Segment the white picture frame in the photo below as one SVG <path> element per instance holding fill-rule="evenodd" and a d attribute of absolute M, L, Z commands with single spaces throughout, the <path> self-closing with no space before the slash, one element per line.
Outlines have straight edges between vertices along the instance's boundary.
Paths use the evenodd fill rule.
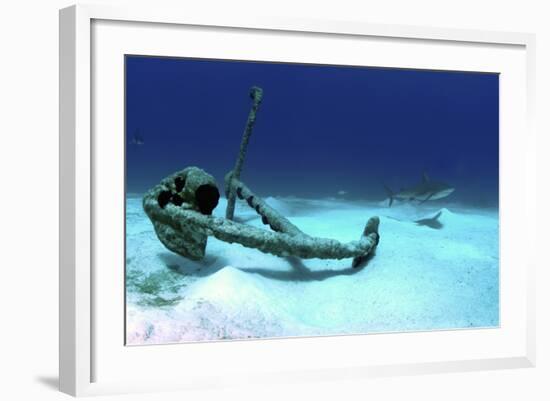
<path fill-rule="evenodd" d="M 183 10 L 168 10 L 157 8 L 117 8 L 101 5 L 79 5 L 60 10 L 60 390 L 75 396 L 125 392 L 214 387 L 246 383 L 250 379 L 272 383 L 347 377 L 346 378 L 535 366 L 535 293 L 534 272 L 537 261 L 534 250 L 535 216 L 535 134 L 532 127 L 535 37 L 530 34 L 368 24 L 364 22 L 303 20 L 249 16 L 189 15 Z M 499 64 L 512 77 L 505 86 L 516 91 L 502 91 L 501 111 L 507 112 L 502 129 L 507 140 L 501 148 L 501 181 L 508 183 L 500 192 L 508 205 L 500 214 L 506 218 L 500 235 L 507 259 L 518 261 L 517 271 L 501 284 L 502 307 L 504 314 L 513 309 L 514 322 L 492 331 L 468 330 L 445 333 L 384 334 L 365 336 L 343 336 L 297 340 L 265 340 L 197 345 L 175 345 L 179 352 L 186 347 L 186 365 L 195 364 L 196 369 L 184 370 L 186 375 L 132 379 L 132 372 L 125 377 L 114 374 L 122 362 L 134 366 L 139 359 L 158 366 L 159 361 L 165 361 L 168 370 L 183 359 L 168 361 L 175 346 L 149 347 L 127 353 L 118 332 L 108 333 L 106 329 L 97 330 L 96 326 L 106 327 L 104 308 L 94 303 L 94 290 L 103 285 L 107 294 L 119 294 L 123 299 L 123 289 L 116 285 L 105 285 L 94 271 L 94 261 L 101 257 L 95 254 L 93 243 L 98 233 L 95 176 L 101 168 L 111 170 L 110 163 L 121 148 L 94 142 L 92 127 L 101 123 L 94 120 L 94 68 L 104 68 L 95 58 L 106 40 L 100 38 L 112 34 L 108 51 L 121 53 L 125 49 L 118 45 L 145 27 L 156 27 L 147 34 L 148 43 L 141 43 L 149 54 L 161 46 L 161 39 L 181 28 L 190 27 L 216 30 L 218 37 L 229 32 L 261 33 L 275 44 L 281 35 L 311 38 L 318 37 L 355 41 L 366 39 L 403 42 L 408 46 L 430 44 L 446 55 L 444 46 L 452 46 L 446 66 L 452 65 L 453 53 L 472 50 L 484 55 L 490 48 L 503 53 L 502 58 L 487 56 L 487 70 L 502 73 Z M 420 358 L 416 353 L 393 358 L 383 352 L 385 343 L 410 348 L 433 343 L 436 349 L 439 340 L 443 350 L 450 343 L 471 344 L 472 351 L 460 357 L 463 347 L 457 346 L 454 356 Z M 243 366 L 233 375 L 228 364 L 209 374 L 209 365 L 201 369 L 201 355 L 211 359 L 217 355 L 250 362 L 259 355 L 269 363 L 252 371 Z M 346 348 L 366 349 L 370 346 L 381 349 L 380 354 L 356 352 L 340 360 L 336 351 Z M 422 64 L 405 64 L 397 59 L 381 64 L 421 69 Z M 291 363 L 277 355 L 285 353 L 303 357 Z M 117 350 L 108 347 L 106 336 L 116 337 Z M 460 68 L 477 70 L 481 64 L 470 61 Z M 114 367 L 103 379 L 100 367 L 108 364 Z M 522 184 L 521 195 L 508 190 Z M 167 43 L 158 54 L 172 53 Z M 325 351 L 323 358 L 317 359 L 320 344 Z M 513 308 L 509 297 L 519 299 Z M 121 82 L 115 82 L 118 91 L 122 91 Z M 483 348 L 489 343 L 496 344 L 494 348 Z M 521 233 L 521 239 L 514 232 L 516 227 Z M 113 150 L 107 155 L 106 146 Z M 268 57 L 269 47 L 263 57 Z"/>

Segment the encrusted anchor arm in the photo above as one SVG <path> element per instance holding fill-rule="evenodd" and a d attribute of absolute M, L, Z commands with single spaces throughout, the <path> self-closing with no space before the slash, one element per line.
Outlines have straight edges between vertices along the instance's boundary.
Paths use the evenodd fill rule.
<path fill-rule="evenodd" d="M 171 233 L 187 233 L 192 232 L 206 236 L 211 235 L 222 241 L 230 243 L 238 243 L 246 247 L 257 249 L 265 253 L 269 253 L 278 256 L 294 256 L 302 258 L 339 259 L 352 258 L 368 254 L 375 248 L 378 241 L 378 234 L 374 233 L 364 236 L 358 241 L 343 243 L 333 239 L 313 237 L 304 234 L 292 235 L 265 230 L 222 218 L 202 214 L 194 210 L 178 207 L 169 203 L 164 209 L 159 207 L 155 198 L 146 196 L 144 200 L 144 208 L 149 217 L 158 224 L 170 228 Z"/>
<path fill-rule="evenodd" d="M 361 239 L 366 238 L 375 238 L 375 243 L 372 249 L 372 252 L 362 255 L 354 257 L 352 264 L 352 268 L 357 268 L 361 266 L 367 262 L 369 258 L 373 256 L 375 249 L 379 242 L 380 238 L 378 231 L 380 222 L 378 217 L 372 217 L 367 223 L 362 234 Z"/>
<path fill-rule="evenodd" d="M 262 217 L 262 223 L 269 226 L 273 231 L 284 233 L 291 235 L 300 235 L 304 233 L 276 210 L 270 206 L 260 197 L 254 193 L 242 182 L 233 176 L 230 171 L 225 177 L 226 187 L 230 188 L 236 194 L 238 198 L 246 201 L 248 205 L 256 211 Z"/>

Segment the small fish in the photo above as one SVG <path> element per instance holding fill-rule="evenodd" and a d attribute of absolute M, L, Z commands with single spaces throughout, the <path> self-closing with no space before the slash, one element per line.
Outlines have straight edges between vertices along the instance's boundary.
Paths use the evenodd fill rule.
<path fill-rule="evenodd" d="M 135 130 L 134 134 L 130 140 L 130 145 L 140 146 L 145 144 L 143 137 L 139 134 L 139 130 Z"/>
<path fill-rule="evenodd" d="M 426 173 L 424 172 L 421 183 L 415 186 L 395 193 L 389 188 L 385 186 L 389 199 L 389 207 L 391 207 L 395 199 L 406 201 L 418 201 L 423 203 L 429 200 L 437 200 L 448 196 L 456 189 L 446 184 L 430 180 Z"/>
<path fill-rule="evenodd" d="M 347 195 L 348 192 L 344 190 L 341 190 L 337 192 L 337 195 L 342 196 Z"/>

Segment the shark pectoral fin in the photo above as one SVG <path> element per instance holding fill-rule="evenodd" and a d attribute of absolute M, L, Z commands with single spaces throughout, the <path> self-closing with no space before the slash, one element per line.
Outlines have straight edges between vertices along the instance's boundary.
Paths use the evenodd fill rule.
<path fill-rule="evenodd" d="M 434 194 L 435 193 L 431 193 L 427 198 L 419 202 L 421 203 L 418 204 L 422 204 L 431 199 L 431 198 Z"/>

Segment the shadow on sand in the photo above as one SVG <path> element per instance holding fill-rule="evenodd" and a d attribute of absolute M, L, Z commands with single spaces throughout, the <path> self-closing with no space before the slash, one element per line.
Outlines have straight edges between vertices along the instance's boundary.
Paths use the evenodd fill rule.
<path fill-rule="evenodd" d="M 426 218 L 418 220 L 415 221 L 416 224 L 421 226 L 425 226 L 434 229 L 440 229 L 444 226 L 443 225 L 439 220 L 440 217 L 442 213 L 440 210 L 436 215 L 430 218 Z"/>
<path fill-rule="evenodd" d="M 341 276 L 347 276 L 355 274 L 362 270 L 368 262 L 369 258 L 362 264 L 355 268 L 350 267 L 348 268 L 336 270 L 325 270 L 313 271 L 303 264 L 302 260 L 300 258 L 292 257 L 285 257 L 292 269 L 288 271 L 273 270 L 258 268 L 240 268 L 241 271 L 260 275 L 267 278 L 284 281 L 321 281 L 332 277 Z"/>
<path fill-rule="evenodd" d="M 159 258 L 163 261 L 167 268 L 186 276 L 205 277 L 215 273 L 224 267 L 230 264 L 224 257 L 219 256 L 207 255 L 200 261 L 194 261 L 170 252 L 163 252 L 158 254 Z"/>
<path fill-rule="evenodd" d="M 294 257 L 290 257 L 280 258 L 285 260 L 290 264 L 291 270 L 280 270 L 261 268 L 247 268 L 231 265 L 244 272 L 252 274 L 257 274 L 270 279 L 285 281 L 321 281 L 332 277 L 353 275 L 361 271 L 375 255 L 371 254 L 363 263 L 355 268 L 350 267 L 342 269 L 312 270 L 306 266 L 300 258 Z M 212 275 L 230 264 L 224 257 L 208 255 L 201 261 L 193 261 L 168 252 L 163 252 L 158 255 L 168 268 L 185 276 L 204 277 Z"/>

